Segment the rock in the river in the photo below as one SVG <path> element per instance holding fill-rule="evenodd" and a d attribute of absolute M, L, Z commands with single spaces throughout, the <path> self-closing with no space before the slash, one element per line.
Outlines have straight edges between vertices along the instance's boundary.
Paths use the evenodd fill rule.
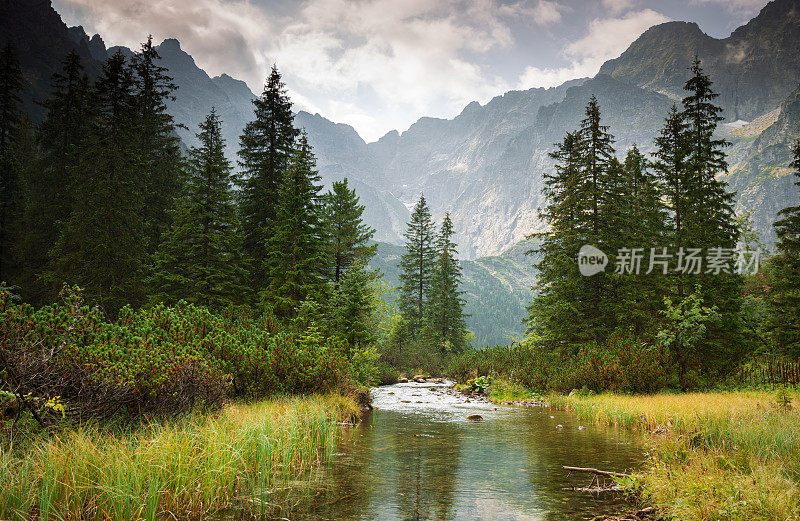
<path fill-rule="evenodd" d="M 423 383 L 426 381 L 426 377 L 423 375 L 416 375 L 413 377 L 413 381 L 419 383 Z"/>
<path fill-rule="evenodd" d="M 404 377 L 400 377 L 398 380 L 398 383 L 408 383 L 409 380 L 408 379 Z"/>
<path fill-rule="evenodd" d="M 580 426 L 579 425 L 578 430 L 582 431 L 586 429 L 586 427 L 584 426 Z"/>
<path fill-rule="evenodd" d="M 477 414 L 473 414 L 466 417 L 467 420 L 470 421 L 479 422 L 483 421 L 483 417 L 481 415 Z"/>
<path fill-rule="evenodd" d="M 556 427 L 556 429 L 563 429 L 563 425 L 559 424 Z"/>

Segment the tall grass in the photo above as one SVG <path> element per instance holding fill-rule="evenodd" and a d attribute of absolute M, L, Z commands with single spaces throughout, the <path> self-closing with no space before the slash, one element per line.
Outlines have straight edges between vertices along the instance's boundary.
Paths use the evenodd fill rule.
<path fill-rule="evenodd" d="M 312 472 L 324 463 L 334 448 L 340 432 L 339 420 L 355 414 L 357 405 L 351 400 L 336 394 L 303 398 L 283 398 L 246 405 L 228 405 L 215 417 L 196 417 L 169 424 L 153 424 L 126 435 L 115 435 L 90 427 L 65 432 L 40 441 L 22 455 L 0 449 L 0 513 L 1 519 L 155 519 L 167 516 L 200 518 L 221 509 L 235 508 L 252 515 L 274 514 L 292 499 L 292 490 L 305 483 Z"/>
<path fill-rule="evenodd" d="M 648 438 L 652 445 L 652 467 L 640 478 L 643 495 L 675 519 L 709 520 L 800 519 L 800 401 L 796 394 L 790 396 L 791 410 L 779 406 L 776 394 L 764 392 L 733 392 L 729 393 L 697 393 L 676 395 L 633 396 L 605 395 L 582 397 L 552 396 L 551 403 L 555 406 L 574 410 L 582 421 L 621 426 L 628 429 L 659 434 Z"/>

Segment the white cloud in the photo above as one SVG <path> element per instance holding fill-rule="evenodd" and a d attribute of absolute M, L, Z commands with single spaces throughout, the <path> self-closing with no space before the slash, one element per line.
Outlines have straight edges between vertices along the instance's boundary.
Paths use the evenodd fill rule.
<path fill-rule="evenodd" d="M 739 17 L 743 20 L 748 20 L 755 16 L 768 2 L 768 0 L 692 0 L 692 4 L 714 4 Z"/>
<path fill-rule="evenodd" d="M 545 26 L 560 22 L 562 19 L 562 11 L 566 9 L 556 2 L 547 0 L 541 0 L 534 2 L 525 2 L 521 1 L 511 4 L 502 5 L 497 9 L 501 15 L 511 17 L 520 17 L 525 19 L 538 25 Z"/>
<path fill-rule="evenodd" d="M 257 7 L 246 0 L 193 0 L 189 2 L 181 0 L 61 0 L 66 4 L 81 9 L 89 18 L 82 22 L 101 34 L 108 46 L 125 45 L 135 50 L 151 33 L 156 44 L 167 38 L 177 38 L 184 49 L 191 53 L 199 65 L 211 75 L 223 73 L 246 80 L 252 89 L 254 83 L 263 82 L 263 77 L 269 61 L 261 50 L 268 47 L 274 31 L 273 22 Z"/>
<path fill-rule="evenodd" d="M 446 2 L 377 0 L 350 2 L 343 0 L 311 0 L 304 6 L 298 18 L 284 28 L 271 53 L 293 90 L 324 99 L 321 112 L 328 118 L 355 126 L 366 140 L 376 139 L 392 128 L 406 128 L 421 115 L 452 116 L 471 100 L 486 100 L 508 87 L 502 80 L 486 77 L 482 69 L 471 61 L 467 55 L 508 47 L 513 42 L 509 28 L 502 20 L 503 14 L 491 0 L 450 0 Z"/>
<path fill-rule="evenodd" d="M 619 14 L 625 11 L 632 9 L 636 4 L 636 0 L 602 0 L 601 2 L 602 6 L 606 9 L 612 14 Z"/>
<path fill-rule="evenodd" d="M 601 19 L 596 19 L 590 22 L 587 35 L 565 47 L 562 55 L 571 62 L 568 66 L 557 68 L 547 68 L 527 67 L 518 81 L 517 88 L 546 87 L 558 85 L 569 79 L 591 76 L 597 73 L 604 62 L 618 56 L 649 27 L 668 21 L 667 17 L 650 9 L 646 9 L 629 13 L 622 17 Z"/>

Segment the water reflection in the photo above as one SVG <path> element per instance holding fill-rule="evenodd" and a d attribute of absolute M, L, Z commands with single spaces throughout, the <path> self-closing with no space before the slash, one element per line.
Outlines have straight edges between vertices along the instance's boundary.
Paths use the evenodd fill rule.
<path fill-rule="evenodd" d="M 643 459 L 641 449 L 626 432 L 588 426 L 582 431 L 571 415 L 541 408 L 495 407 L 445 395 L 438 389 L 393 386 L 379 390 L 375 400 L 376 409 L 346 437 L 324 476 L 321 491 L 302 507 L 302 517 L 314 519 L 377 520 L 391 519 L 406 520 L 529 520 L 586 519 L 614 508 L 614 500 L 568 490 L 571 481 L 577 485 L 587 485 L 588 477 L 576 476 L 569 480 L 561 465 L 591 466 L 617 470 L 633 468 Z M 486 421 L 476 423 L 465 421 L 466 416 L 478 412 Z"/>

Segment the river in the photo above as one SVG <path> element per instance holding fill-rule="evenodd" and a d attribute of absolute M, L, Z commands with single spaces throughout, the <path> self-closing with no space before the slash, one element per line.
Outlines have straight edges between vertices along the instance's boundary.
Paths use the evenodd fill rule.
<path fill-rule="evenodd" d="M 304 509 L 302 518 L 348 520 L 578 520 L 621 509 L 619 501 L 614 495 L 575 491 L 570 487 L 586 487 L 593 478 L 585 474 L 568 476 L 561 465 L 599 468 L 618 471 L 637 468 L 644 460 L 644 448 L 633 435 L 621 430 L 589 425 L 581 426 L 572 414 L 541 407 L 498 406 L 454 393 L 447 383 L 405 383 L 373 389 L 373 411 L 346 435 L 324 474 L 320 490 Z M 468 421 L 466 417 L 478 414 L 484 421 Z"/>

